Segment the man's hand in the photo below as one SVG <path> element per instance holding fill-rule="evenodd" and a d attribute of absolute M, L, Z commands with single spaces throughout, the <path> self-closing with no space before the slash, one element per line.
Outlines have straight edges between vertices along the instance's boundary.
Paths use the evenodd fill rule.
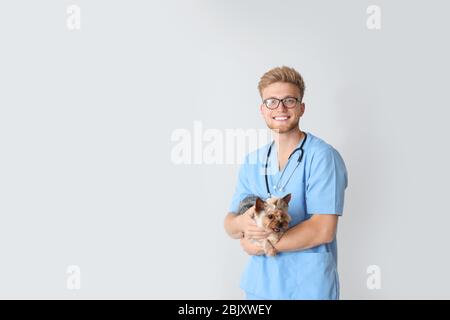
<path fill-rule="evenodd" d="M 239 217 L 239 222 L 240 228 L 244 234 L 245 238 L 259 240 L 266 238 L 270 233 L 271 232 L 266 232 L 264 228 L 258 227 L 252 217 L 255 213 L 255 206 L 254 206 L 250 208 L 247 211 Z"/>
<path fill-rule="evenodd" d="M 261 245 L 253 243 L 251 240 L 246 237 L 244 237 L 240 239 L 240 242 L 241 246 L 246 253 L 250 255 L 263 255 L 264 253 L 264 251 Z"/>

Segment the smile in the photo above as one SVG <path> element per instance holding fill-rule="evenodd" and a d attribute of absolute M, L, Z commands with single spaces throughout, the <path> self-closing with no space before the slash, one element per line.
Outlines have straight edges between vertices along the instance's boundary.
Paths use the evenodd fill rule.
<path fill-rule="evenodd" d="M 291 117 L 289 116 L 276 116 L 272 118 L 275 120 L 278 121 L 286 121 Z"/>

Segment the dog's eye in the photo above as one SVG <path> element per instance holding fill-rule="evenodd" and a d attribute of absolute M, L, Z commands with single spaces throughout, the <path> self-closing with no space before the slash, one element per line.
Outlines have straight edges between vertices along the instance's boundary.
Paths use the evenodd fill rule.
<path fill-rule="evenodd" d="M 273 217 L 272 213 L 271 215 L 270 213 L 268 216 L 269 219 L 272 219 Z"/>

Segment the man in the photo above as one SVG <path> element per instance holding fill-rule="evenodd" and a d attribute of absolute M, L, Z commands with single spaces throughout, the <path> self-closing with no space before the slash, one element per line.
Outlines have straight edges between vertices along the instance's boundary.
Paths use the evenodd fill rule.
<path fill-rule="evenodd" d="M 305 87 L 302 77 L 295 69 L 287 67 L 277 67 L 267 72 L 261 77 L 258 87 L 262 100 L 259 111 L 272 132 L 275 141 L 249 154 L 240 168 L 236 189 L 224 224 L 226 232 L 234 239 L 240 239 L 242 248 L 251 256 L 241 280 L 240 286 L 245 291 L 247 299 L 339 299 L 339 282 L 337 268 L 337 246 L 336 237 L 338 218 L 343 213 L 344 193 L 347 183 L 347 173 L 345 165 L 340 155 L 333 147 L 311 133 L 300 130 L 299 121 L 305 110 L 305 105 L 302 101 Z M 266 234 L 263 228 L 258 228 L 250 216 L 255 207 L 250 208 L 243 215 L 236 215 L 240 201 L 249 195 L 256 195 L 263 199 L 274 197 L 281 197 L 289 193 L 293 194 L 288 208 L 292 219 L 287 231 L 274 247 L 277 252 L 275 257 L 265 256 L 262 248 L 250 240 L 266 238 Z"/>

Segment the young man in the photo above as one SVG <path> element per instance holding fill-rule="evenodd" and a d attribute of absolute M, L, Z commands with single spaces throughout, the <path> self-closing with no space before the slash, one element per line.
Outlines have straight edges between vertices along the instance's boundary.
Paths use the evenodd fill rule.
<path fill-rule="evenodd" d="M 302 101 L 305 88 L 302 77 L 294 68 L 280 67 L 268 71 L 261 77 L 258 87 L 262 100 L 259 111 L 272 132 L 275 141 L 249 154 L 240 168 L 236 189 L 224 224 L 226 232 L 234 239 L 240 239 L 242 248 L 251 256 L 241 280 L 240 286 L 245 291 L 247 299 L 339 299 L 339 282 L 337 268 L 337 247 L 336 236 L 338 217 L 343 214 L 344 192 L 347 185 L 347 173 L 345 165 L 340 155 L 333 147 L 311 133 L 300 131 L 299 121 L 305 110 L 305 105 Z M 263 199 L 270 197 L 281 197 L 289 193 L 293 196 L 289 204 L 289 213 L 292 219 L 288 230 L 274 247 L 278 253 L 275 257 L 265 256 L 262 248 L 250 239 L 264 239 L 267 235 L 263 229 L 259 229 L 250 217 L 253 207 L 241 215 L 236 215 L 241 200 L 249 195 L 256 195 Z"/>

